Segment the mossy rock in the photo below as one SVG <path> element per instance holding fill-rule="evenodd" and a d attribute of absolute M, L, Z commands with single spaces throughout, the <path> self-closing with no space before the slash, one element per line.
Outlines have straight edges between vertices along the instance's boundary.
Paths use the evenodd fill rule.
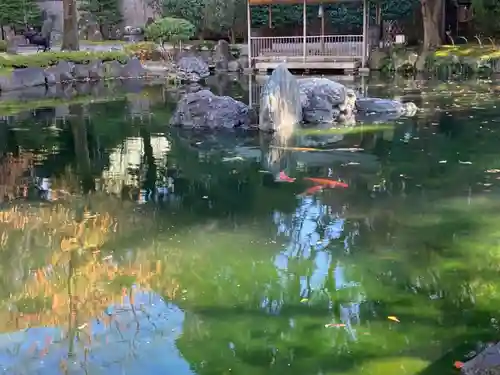
<path fill-rule="evenodd" d="M 489 74 L 493 72 L 495 67 L 500 63 L 500 50 L 495 47 L 490 46 L 468 45 L 461 45 L 457 46 L 444 46 L 436 50 L 433 54 L 429 56 L 428 65 L 429 70 L 435 71 L 441 71 L 445 70 L 449 73 L 458 74 Z"/>
<path fill-rule="evenodd" d="M 413 50 L 399 48 L 391 50 L 391 58 L 392 62 L 393 70 L 402 73 L 410 73 L 415 71 L 415 65 L 418 59 L 419 55 Z"/>
<path fill-rule="evenodd" d="M 370 70 L 392 72 L 407 73 L 411 73 L 415 72 L 415 65 L 419 57 L 419 56 L 413 49 L 399 48 L 386 49 L 382 48 L 374 50 L 370 55 L 369 64 Z"/>
<path fill-rule="evenodd" d="M 368 63 L 370 70 L 375 71 L 392 71 L 392 62 L 391 58 L 390 53 L 387 49 L 376 49 L 371 52 Z"/>

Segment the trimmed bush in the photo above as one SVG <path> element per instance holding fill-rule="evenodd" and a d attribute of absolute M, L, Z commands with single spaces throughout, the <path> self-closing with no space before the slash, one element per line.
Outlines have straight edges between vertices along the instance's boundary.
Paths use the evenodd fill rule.
<path fill-rule="evenodd" d="M 154 22 L 145 28 L 145 36 L 150 40 L 160 43 L 160 44 L 169 43 L 176 45 L 181 42 L 187 41 L 195 34 L 195 26 L 190 22 L 184 19 L 169 17 L 165 17 Z"/>
<path fill-rule="evenodd" d="M 57 65 L 59 61 L 66 61 L 78 64 L 87 64 L 94 60 L 107 61 L 113 61 L 115 60 L 124 63 L 129 59 L 129 55 L 125 52 L 120 51 L 100 52 L 72 51 L 62 52 L 47 52 L 28 55 L 20 55 L 0 54 L 0 68 L 15 68 L 38 67 L 47 67 Z"/>

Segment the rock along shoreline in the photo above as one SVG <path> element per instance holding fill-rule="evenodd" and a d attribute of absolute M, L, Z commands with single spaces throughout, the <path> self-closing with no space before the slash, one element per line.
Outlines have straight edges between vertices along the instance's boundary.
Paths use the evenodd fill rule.
<path fill-rule="evenodd" d="M 23 90 L 40 86 L 50 86 L 58 84 L 68 84 L 72 83 L 116 79 L 137 79 L 147 77 L 148 72 L 137 58 L 132 58 L 123 64 L 117 61 L 109 61 L 103 62 L 99 60 L 92 61 L 88 64 L 77 64 L 62 60 L 55 65 L 46 68 L 36 67 L 21 68 L 15 69 L 8 73 L 0 76 L 0 95 L 9 92 L 19 90 Z"/>

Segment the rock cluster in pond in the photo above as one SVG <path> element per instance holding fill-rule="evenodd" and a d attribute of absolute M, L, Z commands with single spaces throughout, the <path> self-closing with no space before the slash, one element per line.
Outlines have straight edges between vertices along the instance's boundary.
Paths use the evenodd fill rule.
<path fill-rule="evenodd" d="M 178 103 L 176 110 L 169 123 L 174 126 L 181 126 L 185 128 L 202 129 L 232 129 L 237 128 L 250 129 L 255 122 L 255 118 L 252 113 L 252 111 L 247 105 L 228 96 L 218 96 L 207 90 L 199 90 L 201 91 L 187 93 Z"/>
<path fill-rule="evenodd" d="M 324 78 L 302 78 L 297 80 L 287 69 L 285 65 L 279 65 L 269 78 L 262 90 L 258 126 L 259 130 L 268 131 L 293 132 L 297 124 L 320 126 L 329 126 L 333 123 L 341 123 L 345 125 L 353 125 L 359 117 L 371 117 L 367 120 L 372 122 L 404 116 L 413 116 L 418 108 L 412 103 L 402 103 L 398 101 L 388 99 L 366 98 L 357 98 L 354 91 L 337 82 Z M 195 92 L 189 92 L 180 99 L 176 111 L 171 120 L 172 125 L 203 129 L 234 128 L 252 128 L 257 127 L 254 113 L 246 104 L 226 96 L 218 96 L 207 90 L 202 90 Z"/>
<path fill-rule="evenodd" d="M 95 61 L 88 64 L 75 64 L 65 61 L 60 61 L 57 65 L 47 68 L 37 68 L 33 67 L 13 70 L 10 74 L 0 76 L 0 91 L 4 91 L 20 90 L 37 86 L 50 85 L 75 81 L 93 81 L 110 78 L 143 78 L 147 73 L 138 59 L 132 59 L 123 65 L 116 61 L 107 62 Z"/>
<path fill-rule="evenodd" d="M 303 119 L 305 123 L 311 123 L 315 124 L 322 123 L 331 123 L 337 120 L 341 113 L 348 113 L 352 111 L 353 103 L 355 96 L 354 92 L 349 91 L 345 86 L 341 84 L 326 78 L 303 78 L 298 80 L 301 97 L 301 105 L 303 109 Z M 354 99 L 350 98 L 354 94 Z"/>

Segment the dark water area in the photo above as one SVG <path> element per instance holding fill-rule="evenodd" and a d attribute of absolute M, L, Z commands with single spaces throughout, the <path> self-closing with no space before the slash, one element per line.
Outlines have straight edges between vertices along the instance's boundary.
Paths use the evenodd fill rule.
<path fill-rule="evenodd" d="M 344 83 L 367 95 L 412 100 L 422 109 L 415 117 L 322 133 L 331 143 L 316 148 L 299 136 L 292 148 L 265 136 L 232 133 L 202 134 L 171 129 L 167 124 L 182 89 L 157 85 L 140 90 L 62 100 L 0 102 L 0 313 L 0 374 L 91 374 L 264 375 L 268 374 L 375 375 L 403 374 L 437 375 L 458 373 L 452 364 L 485 343 L 499 340 L 498 308 L 500 301 L 500 199 L 500 114 L 497 82 L 488 81 L 443 82 L 366 77 Z M 211 82 L 213 91 L 248 101 L 259 92 L 255 79 L 224 77 Z M 275 173 L 284 167 L 294 182 L 276 182 Z M 340 181 L 337 185 L 313 178 Z"/>

